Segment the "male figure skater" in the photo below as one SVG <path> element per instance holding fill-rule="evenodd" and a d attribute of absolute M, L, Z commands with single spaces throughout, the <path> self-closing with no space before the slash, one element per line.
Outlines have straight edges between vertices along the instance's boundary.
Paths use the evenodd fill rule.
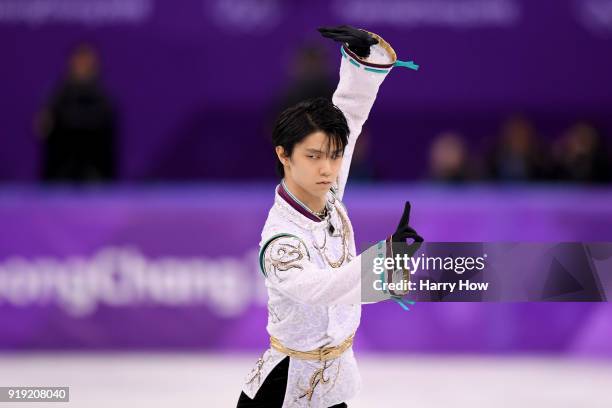
<path fill-rule="evenodd" d="M 343 44 L 339 83 L 331 101 L 319 98 L 302 102 L 284 111 L 278 119 L 273 132 L 273 140 L 278 158 L 277 167 L 283 181 L 276 187 L 275 200 L 264 227 L 260 244 L 260 264 L 269 296 L 267 329 L 270 335 L 270 347 L 258 361 L 246 379 L 237 407 L 347 407 L 345 401 L 355 395 L 360 387 L 361 381 L 352 348 L 353 337 L 360 322 L 361 304 L 361 255 L 356 255 L 353 230 L 342 200 L 355 144 L 375 99 L 379 86 L 394 65 L 398 65 L 394 50 L 378 35 L 347 26 L 318 29 L 323 35 Z M 405 243 L 408 238 L 420 243 L 424 240 L 408 225 L 410 206 L 407 202 L 398 228 L 388 241 Z"/>

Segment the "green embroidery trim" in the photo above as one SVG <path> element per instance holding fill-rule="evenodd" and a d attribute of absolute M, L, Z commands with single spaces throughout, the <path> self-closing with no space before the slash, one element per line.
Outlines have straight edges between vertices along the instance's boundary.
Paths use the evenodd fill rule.
<path fill-rule="evenodd" d="M 348 58 L 345 51 L 344 50 L 342 46 L 341 45 L 340 51 L 341 49 L 341 53 L 344 58 Z"/>
<path fill-rule="evenodd" d="M 364 70 L 376 73 L 386 73 L 390 72 L 388 70 L 380 69 L 376 69 L 368 67 L 365 67 Z"/>

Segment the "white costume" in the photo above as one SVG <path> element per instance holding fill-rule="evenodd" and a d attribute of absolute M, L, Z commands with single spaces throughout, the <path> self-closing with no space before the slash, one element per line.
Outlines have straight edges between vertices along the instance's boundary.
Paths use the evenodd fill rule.
<path fill-rule="evenodd" d="M 376 97 L 378 89 L 396 60 L 395 53 L 380 37 L 376 36 L 380 43 L 371 47 L 371 55 L 365 60 L 361 60 L 343 46 L 339 83 L 331 101 L 341 109 L 347 120 L 350 132 L 337 182 L 327 196 L 328 215 L 322 220 L 314 215 L 281 184 L 276 188 L 275 201 L 270 211 L 262 233 L 260 245 L 260 263 L 268 292 L 268 333 L 288 349 L 307 351 L 339 345 L 352 338 L 359 325 L 361 312 L 361 263 L 355 247 L 353 229 L 342 200 L 355 144 Z M 286 389 L 283 407 L 328 407 L 353 398 L 360 388 L 361 382 L 352 347 L 348 346 L 339 357 L 323 361 L 290 358 Z M 253 398 L 271 370 L 287 355 L 272 347 L 265 351 L 245 380 L 243 391 L 248 397 Z"/>

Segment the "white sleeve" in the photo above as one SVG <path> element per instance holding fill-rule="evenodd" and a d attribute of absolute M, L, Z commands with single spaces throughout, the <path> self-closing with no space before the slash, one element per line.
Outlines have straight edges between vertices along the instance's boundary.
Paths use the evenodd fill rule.
<path fill-rule="evenodd" d="M 356 60 L 342 50 L 339 82 L 332 98 L 333 103 L 341 110 L 347 119 L 349 130 L 349 136 L 337 182 L 336 195 L 342 199 L 349 172 L 352 157 L 356 142 L 375 100 L 379 87 L 391 69 L 382 69 L 373 68 L 364 64 L 368 62 L 374 63 L 383 62 L 388 62 L 388 56 L 381 53 L 377 46 L 372 46 L 372 56 L 365 62 Z M 383 60 L 376 61 L 377 56 Z"/>
<path fill-rule="evenodd" d="M 260 265 L 269 285 L 275 288 L 288 297 L 300 303 L 312 305 L 351 304 L 361 304 L 361 255 L 356 257 L 341 267 L 335 268 L 320 268 L 310 260 L 310 255 L 306 246 L 301 239 L 293 235 L 283 234 L 268 241 L 262 248 L 260 254 Z"/>

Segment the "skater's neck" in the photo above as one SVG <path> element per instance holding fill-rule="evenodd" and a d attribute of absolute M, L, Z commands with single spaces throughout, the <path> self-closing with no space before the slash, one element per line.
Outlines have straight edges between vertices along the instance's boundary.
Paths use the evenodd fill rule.
<path fill-rule="evenodd" d="M 285 189 L 294 199 L 298 200 L 298 204 L 306 207 L 306 209 L 313 213 L 320 213 L 324 211 L 327 199 L 326 195 L 320 196 L 314 195 L 302 188 L 297 184 L 293 182 L 290 178 L 284 178 L 282 184 Z"/>

